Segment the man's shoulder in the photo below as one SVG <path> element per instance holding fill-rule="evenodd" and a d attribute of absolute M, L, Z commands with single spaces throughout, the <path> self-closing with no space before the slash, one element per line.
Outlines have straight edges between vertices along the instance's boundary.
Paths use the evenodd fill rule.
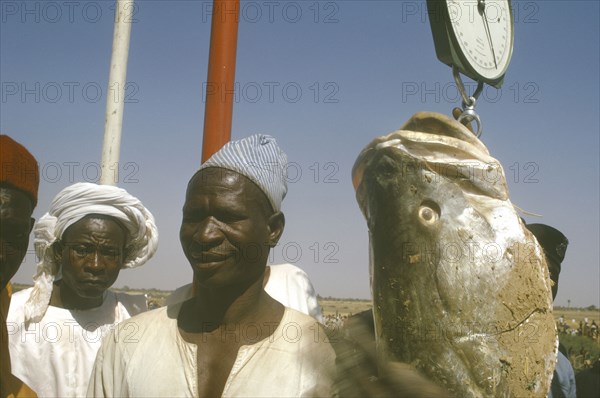
<path fill-rule="evenodd" d="M 321 325 L 316 319 L 308 315 L 293 308 L 289 307 L 285 307 L 285 313 L 282 322 L 295 322 L 303 326 Z"/>
<path fill-rule="evenodd" d="M 557 357 L 557 362 L 555 368 L 555 372 L 558 377 L 558 382 L 562 385 L 566 385 L 574 383 L 575 377 L 575 373 L 573 368 L 570 362 L 566 356 L 558 350 Z"/>
<path fill-rule="evenodd" d="M 146 294 L 136 294 L 121 292 L 113 292 L 116 301 L 125 307 L 130 316 L 134 316 L 138 314 L 142 313 L 148 310 L 148 300 Z"/>
<path fill-rule="evenodd" d="M 143 312 L 121 322 L 117 326 L 118 330 L 134 329 L 144 334 L 148 331 L 152 331 L 152 333 L 159 333 L 167 328 L 177 327 L 177 317 L 181 304 L 179 303 L 174 305 L 162 307 L 144 312 Z"/>
<path fill-rule="evenodd" d="M 312 290 L 312 285 L 306 272 L 297 266 L 290 264 L 269 265 L 270 270 L 270 274 L 265 287 L 267 291 L 271 290 L 275 292 L 284 287 L 288 290 L 291 286 L 294 290 L 299 289 L 303 291 L 308 290 Z"/>
<path fill-rule="evenodd" d="M 27 300 L 31 294 L 32 290 L 33 292 L 33 287 L 30 287 L 14 292 L 14 289 L 11 298 L 11 303 L 15 301 L 16 300 Z"/>
<path fill-rule="evenodd" d="M 141 313 L 119 323 L 115 326 L 111 333 L 103 342 L 103 349 L 110 351 L 116 350 L 123 353 L 127 352 L 126 356 L 133 356 L 135 352 L 144 352 L 154 346 L 157 341 L 164 341 L 169 339 L 170 335 L 177 332 L 177 319 L 172 320 L 168 307 L 163 307 Z"/>
<path fill-rule="evenodd" d="M 284 315 L 276 333 L 279 336 L 283 336 L 284 340 L 302 341 L 306 344 L 313 343 L 330 345 L 323 325 L 312 317 L 308 315 L 286 306 Z"/>
<path fill-rule="evenodd" d="M 10 301 L 9 314 L 14 313 L 17 309 L 21 310 L 24 307 L 25 303 L 29 298 L 33 289 L 34 288 L 30 287 L 17 292 L 13 292 L 10 297 Z"/>
<path fill-rule="evenodd" d="M 191 283 L 185 285 L 178 288 L 174 291 L 166 298 L 165 303 L 167 305 L 171 305 L 182 302 L 187 300 L 193 296 L 193 284 Z"/>
<path fill-rule="evenodd" d="M 299 267 L 289 263 L 283 263 L 281 264 L 273 264 L 269 266 L 272 273 L 285 275 L 294 274 L 298 275 L 307 276 L 305 271 Z"/>

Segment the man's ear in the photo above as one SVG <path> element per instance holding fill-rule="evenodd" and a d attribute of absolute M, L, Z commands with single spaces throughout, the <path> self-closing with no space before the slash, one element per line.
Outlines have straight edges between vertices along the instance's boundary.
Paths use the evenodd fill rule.
<path fill-rule="evenodd" d="M 60 240 L 56 240 L 52 245 L 51 247 L 52 247 L 54 259 L 57 264 L 62 264 L 62 258 L 64 246 Z"/>
<path fill-rule="evenodd" d="M 278 242 L 283 232 L 285 224 L 285 218 L 283 212 L 276 212 L 269 217 L 268 224 L 270 232 L 269 237 L 269 241 L 268 243 L 270 247 L 274 247 Z"/>

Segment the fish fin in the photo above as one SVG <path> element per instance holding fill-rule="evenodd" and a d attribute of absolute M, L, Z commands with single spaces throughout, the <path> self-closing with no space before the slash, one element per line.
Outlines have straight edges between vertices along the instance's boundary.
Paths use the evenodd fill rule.
<path fill-rule="evenodd" d="M 513 207 L 517 210 L 518 213 L 535 217 L 543 217 L 543 215 L 527 211 L 521 208 L 513 203 Z"/>

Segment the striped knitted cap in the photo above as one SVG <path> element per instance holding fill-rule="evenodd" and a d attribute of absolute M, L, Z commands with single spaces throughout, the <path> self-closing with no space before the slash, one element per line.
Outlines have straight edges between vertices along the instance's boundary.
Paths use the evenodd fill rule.
<path fill-rule="evenodd" d="M 31 198 L 34 208 L 37 204 L 39 180 L 39 173 L 38 164 L 35 158 L 25 147 L 6 135 L 0 135 L 0 183 L 6 184 L 27 194 Z"/>
<path fill-rule="evenodd" d="M 201 165 L 200 170 L 211 167 L 219 167 L 233 171 L 245 176 L 254 182 L 266 195 L 275 211 L 280 211 L 282 202 L 287 192 L 287 156 L 278 146 L 276 140 L 271 135 L 256 134 L 236 141 L 230 141 Z"/>

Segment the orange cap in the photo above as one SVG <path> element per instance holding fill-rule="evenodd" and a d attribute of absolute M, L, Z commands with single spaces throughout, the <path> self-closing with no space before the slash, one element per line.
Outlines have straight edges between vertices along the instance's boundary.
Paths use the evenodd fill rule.
<path fill-rule="evenodd" d="M 25 147 L 6 135 L 0 135 L 0 184 L 6 184 L 27 194 L 32 200 L 34 208 L 37 204 L 39 181 L 39 173 L 38 164 L 35 158 Z"/>

